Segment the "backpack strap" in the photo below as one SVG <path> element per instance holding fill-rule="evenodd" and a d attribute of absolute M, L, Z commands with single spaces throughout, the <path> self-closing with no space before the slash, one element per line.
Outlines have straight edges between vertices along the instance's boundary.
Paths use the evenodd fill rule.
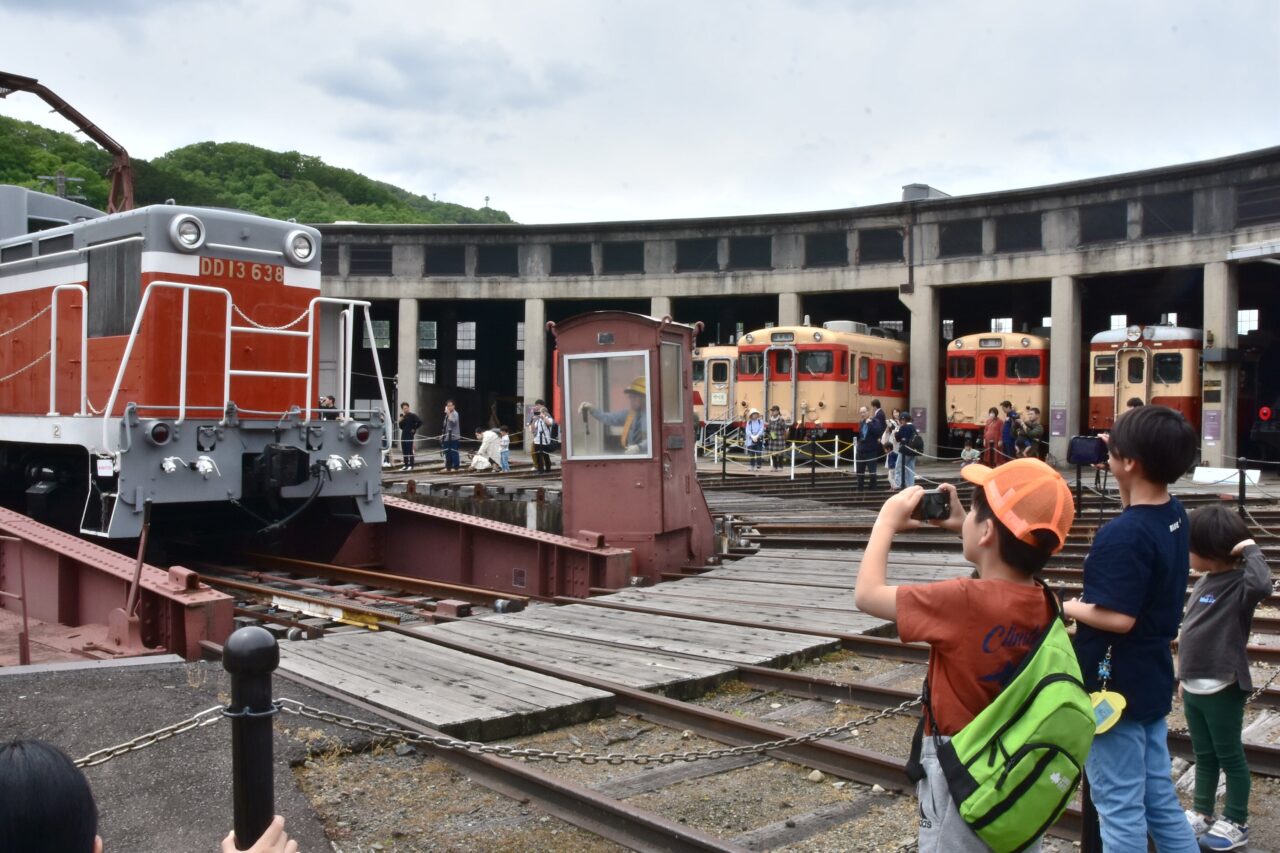
<path fill-rule="evenodd" d="M 926 727 L 926 720 L 933 720 L 927 677 L 923 684 L 921 696 L 922 700 L 922 715 L 913 735 L 910 753 L 904 768 L 908 780 L 915 784 L 924 778 L 926 774 L 920 760 L 922 752 L 922 745 Z"/>

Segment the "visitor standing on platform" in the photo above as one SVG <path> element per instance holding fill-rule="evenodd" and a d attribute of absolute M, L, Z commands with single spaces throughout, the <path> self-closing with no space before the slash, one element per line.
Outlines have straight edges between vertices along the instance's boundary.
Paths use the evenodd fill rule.
<path fill-rule="evenodd" d="M 903 412 L 900 416 L 901 425 L 898 429 L 896 435 L 898 450 L 898 456 L 897 465 L 899 474 L 898 479 L 901 488 L 905 488 L 915 485 L 915 468 L 918 456 L 921 451 L 923 442 L 919 433 L 912 422 L 912 416 L 907 412 Z"/>
<path fill-rule="evenodd" d="M 402 465 L 400 470 L 411 470 L 415 464 L 415 446 L 417 430 L 422 427 L 422 420 L 411 410 L 408 401 L 400 404 L 400 414 L 398 419 L 402 456 Z"/>
<path fill-rule="evenodd" d="M 744 428 L 744 445 L 749 458 L 749 466 L 752 471 L 761 469 L 761 459 L 766 443 L 766 431 L 764 422 L 759 411 L 753 408 L 749 412 L 748 419 Z"/>
<path fill-rule="evenodd" d="M 1079 623 L 1074 643 L 1085 686 L 1113 709 L 1119 720 L 1096 736 L 1085 767 L 1092 801 L 1099 815 L 1104 849 L 1109 852 L 1146 851 L 1148 834 L 1162 853 L 1196 853 L 1200 848 L 1177 797 L 1172 780 L 1166 717 L 1172 709 L 1175 681 L 1171 644 L 1177 635 L 1185 599 L 1189 569 L 1189 525 L 1186 511 L 1167 489 L 1192 466 L 1199 444 L 1195 431 L 1180 413 L 1164 406 L 1144 406 L 1118 416 L 1109 437 L 1109 468 L 1118 483 L 1123 511 L 1098 529 L 1084 565 L 1082 595 L 1064 603 L 1064 614 Z"/>
<path fill-rule="evenodd" d="M 445 464 L 445 471 L 451 471 L 460 470 L 460 457 L 459 452 L 461 436 L 460 427 L 460 419 L 453 400 L 447 400 L 445 407 L 445 414 L 443 419 L 441 440 Z"/>
<path fill-rule="evenodd" d="M 549 473 L 553 470 L 550 453 L 554 437 L 554 429 L 555 421 L 547 410 L 544 400 L 538 399 L 534 404 L 527 427 L 527 433 L 532 446 L 532 459 L 535 470 L 540 473 Z"/>
<path fill-rule="evenodd" d="M 878 487 L 876 468 L 884 451 L 881 442 L 884 429 L 883 412 L 877 412 L 881 416 L 879 420 L 873 415 L 869 415 L 866 407 L 860 407 L 859 414 L 860 422 L 857 452 L 856 472 L 857 476 L 856 489 L 863 490 L 866 486 L 864 479 L 869 473 L 871 490 Z M 878 400 L 873 405 L 878 405 Z"/>
<path fill-rule="evenodd" d="M 988 467 L 993 467 L 999 464 L 1001 460 L 999 446 L 1001 438 L 1002 424 L 998 410 L 993 407 L 988 410 L 988 416 L 983 431 L 983 451 L 985 463 Z"/>
<path fill-rule="evenodd" d="M 501 471 L 505 473 L 510 471 L 510 441 L 509 428 L 505 425 L 499 426 L 500 440 L 500 459 Z"/>
<path fill-rule="evenodd" d="M 766 427 L 767 436 L 765 449 L 770 455 L 771 466 L 772 470 L 780 470 L 783 465 L 783 458 L 787 445 L 787 438 L 788 424 L 780 410 L 780 406 L 772 405 Z"/>

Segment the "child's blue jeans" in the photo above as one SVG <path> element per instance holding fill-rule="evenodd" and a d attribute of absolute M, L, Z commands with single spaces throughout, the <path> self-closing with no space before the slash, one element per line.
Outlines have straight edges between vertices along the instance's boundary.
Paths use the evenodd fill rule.
<path fill-rule="evenodd" d="M 502 450 L 500 453 L 500 467 L 503 472 L 510 472 L 510 450 Z"/>

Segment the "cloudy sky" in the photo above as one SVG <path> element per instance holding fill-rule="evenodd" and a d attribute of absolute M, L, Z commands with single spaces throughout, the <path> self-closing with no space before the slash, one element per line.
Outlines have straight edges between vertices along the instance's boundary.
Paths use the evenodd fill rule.
<path fill-rule="evenodd" d="M 417 0 L 184 0 L 0 0 L 0 69 L 41 79 L 140 157 L 149 158 L 197 140 L 238 141 L 307 153 L 420 193 L 479 208 L 486 197 L 523 223 L 683 217 L 826 209 L 895 201 L 904 183 L 927 182 L 955 195 L 1030 186 L 1204 159 L 1280 144 L 1280 3 L 1275 0 L 969 0 L 643 0 Z M 0 100 L 0 113 L 64 130 L 69 126 L 31 95 Z"/>

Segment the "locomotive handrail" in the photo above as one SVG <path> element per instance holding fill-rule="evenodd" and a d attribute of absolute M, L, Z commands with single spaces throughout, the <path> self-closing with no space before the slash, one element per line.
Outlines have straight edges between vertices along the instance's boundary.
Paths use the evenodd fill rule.
<path fill-rule="evenodd" d="M 87 397 L 87 317 L 88 311 L 86 287 L 77 283 L 54 286 L 51 294 L 50 369 L 50 399 L 48 416 L 58 416 L 56 399 L 57 371 L 58 295 L 60 291 L 69 290 L 77 291 L 81 296 L 80 376 L 80 401 L 78 414 L 82 416 L 86 415 Z"/>
<path fill-rule="evenodd" d="M 313 360 L 315 356 L 314 338 L 318 305 L 329 304 L 345 306 L 339 317 L 341 340 L 339 351 L 339 372 L 341 379 L 340 393 L 342 397 L 341 414 L 344 420 L 351 420 L 350 398 L 353 352 L 354 324 L 351 320 L 351 311 L 356 308 L 363 308 L 364 330 L 372 346 L 372 358 L 380 396 L 384 423 L 382 449 L 391 448 L 391 418 L 385 383 L 376 349 L 376 342 L 371 321 L 369 301 L 320 296 L 312 299 L 309 307 L 306 399 L 309 403 L 303 410 L 303 423 L 309 423 L 312 419 L 312 410 L 310 402 L 313 398 Z"/>
<path fill-rule="evenodd" d="M 189 322 L 189 298 L 191 291 L 221 294 L 226 300 L 226 333 L 224 346 L 223 399 L 224 422 L 226 404 L 230 397 L 230 378 L 232 307 L 232 296 L 226 289 L 188 283 L 165 281 L 154 281 L 146 288 L 136 314 L 134 321 L 107 404 L 103 411 L 103 447 L 106 451 L 111 445 L 109 438 L 109 426 L 120 389 L 152 293 L 158 289 L 174 289 L 182 291 L 183 297 L 180 363 L 179 414 L 176 423 L 181 423 L 185 419 Z"/>
<path fill-rule="evenodd" d="M 770 363 L 769 354 L 776 350 L 789 352 L 791 356 L 791 368 L 789 374 L 789 379 L 792 397 L 790 411 L 794 414 L 798 409 L 798 380 L 797 375 L 799 359 L 798 349 L 791 345 L 779 345 L 771 344 L 762 352 L 762 399 L 765 413 L 770 410 Z"/>

